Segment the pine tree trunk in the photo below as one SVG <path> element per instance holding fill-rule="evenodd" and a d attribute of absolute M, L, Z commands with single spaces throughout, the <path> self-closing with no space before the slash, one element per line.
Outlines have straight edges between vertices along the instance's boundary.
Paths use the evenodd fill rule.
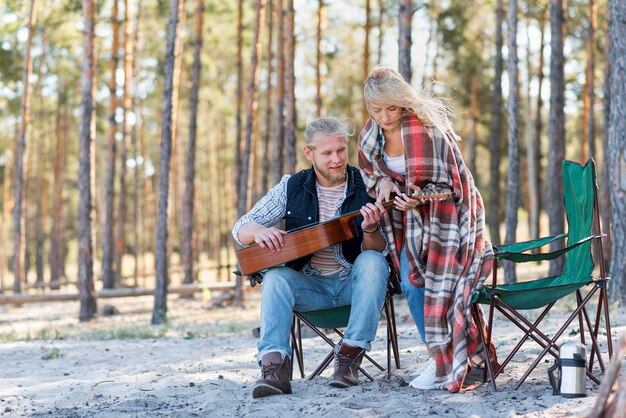
<path fill-rule="evenodd" d="M 3 202 L 2 223 L 0 233 L 1 233 L 0 252 L 0 289 L 0 293 L 4 292 L 5 286 L 5 279 L 7 271 L 7 267 L 6 263 L 7 257 L 7 248 L 9 241 L 8 221 L 10 214 L 10 208 L 12 203 L 10 193 L 12 176 L 5 176 L 3 178 Z M 12 170 L 12 165 L 13 159 L 10 157 L 6 157 L 4 170 L 9 174 Z M 11 141 L 7 136 L 7 141 Z M 10 145 L 5 144 L 5 148 Z"/>
<path fill-rule="evenodd" d="M 124 0 L 124 34 L 122 47 L 124 51 L 124 83 L 122 99 L 123 120 L 122 131 L 122 139 L 120 143 L 120 162 L 118 212 L 116 217 L 115 252 L 115 269 L 117 276 L 117 281 L 121 284 L 122 274 L 122 262 L 126 247 L 127 192 L 126 175 L 127 150 L 130 139 L 130 125 L 128 120 L 131 109 L 132 99 L 130 88 L 132 76 L 132 66 L 133 46 L 132 37 L 133 26 L 129 11 L 129 4 L 128 0 Z"/>
<path fill-rule="evenodd" d="M 613 282 L 611 298 L 622 303 L 626 302 L 626 237 L 626 225 L 624 221 L 626 217 L 626 200 L 624 196 L 626 192 L 626 85 L 623 80 L 626 73 L 626 0 L 609 0 L 610 14 L 609 32 L 611 41 L 609 51 L 609 56 L 611 67 L 609 79 L 610 85 L 610 107 L 608 144 L 610 188 L 610 193 L 612 213 L 612 250 L 610 276 Z"/>
<path fill-rule="evenodd" d="M 587 133 L 588 153 L 589 157 L 597 158 L 596 152 L 595 135 L 596 137 L 595 118 L 595 56 L 596 40 L 595 36 L 596 18 L 596 4 L 594 0 L 589 0 L 589 16 L 588 39 L 588 48 L 586 74 L 587 97 L 588 107 L 588 114 L 587 123 L 585 129 Z"/>
<path fill-rule="evenodd" d="M 477 74 L 473 75 L 471 80 L 470 103 L 471 126 L 469 135 L 467 137 L 465 161 L 468 167 L 469 171 L 473 173 L 475 182 L 478 183 L 478 173 L 475 169 L 476 152 L 476 148 L 478 140 L 478 126 L 480 122 L 479 96 L 480 92 L 480 78 Z"/>
<path fill-rule="evenodd" d="M 270 145 L 272 117 L 272 94 L 273 53 L 272 49 L 273 39 L 273 24 L 275 12 L 272 0 L 268 0 L 267 7 L 268 28 L 267 45 L 267 72 L 266 76 L 265 109 L 264 132 L 263 139 L 262 170 L 261 192 L 264 193 L 268 190 L 270 173 L 269 149 Z"/>
<path fill-rule="evenodd" d="M 104 289 L 111 289 L 115 287 L 114 254 L 114 209 L 115 189 L 114 185 L 116 169 L 117 139 L 116 141 L 117 125 L 115 115 L 118 104 L 116 76 L 119 58 L 119 30 L 118 7 L 118 0 L 114 0 L 111 18 L 112 38 L 109 88 L 109 99 L 108 122 L 109 126 L 108 137 L 108 161 L 105 179 L 103 205 L 104 203 L 104 214 L 102 244 L 102 280 Z"/>
<path fill-rule="evenodd" d="M 505 241 L 510 243 L 516 242 L 517 216 L 519 201 L 520 180 L 519 153 L 519 81 L 517 47 L 517 0 L 510 0 L 507 9 L 507 45 L 508 53 L 507 70 L 509 82 L 508 113 L 508 165 L 507 188 L 507 198 L 505 218 L 506 230 Z M 511 262 L 504 262 L 505 283 L 516 283 L 516 277 L 515 264 Z"/>
<path fill-rule="evenodd" d="M 93 0 L 83 0 L 84 31 L 83 36 L 83 58 L 81 78 L 81 110 L 79 142 L 80 146 L 79 159 L 78 188 L 79 192 L 78 213 L 78 281 L 80 305 L 79 321 L 89 321 L 95 317 L 97 306 L 96 295 L 94 285 L 93 268 L 92 203 L 92 146 L 95 134 L 94 104 L 95 88 L 95 67 L 94 44 L 95 22 L 95 6 Z"/>
<path fill-rule="evenodd" d="M 256 131 L 257 98 L 259 77 L 259 70 L 258 61 L 260 60 L 262 44 L 261 40 L 262 26 L 264 23 L 265 0 L 257 0 L 256 14 L 252 53 L 250 65 L 250 75 L 247 88 L 246 97 L 246 120 L 244 144 L 240 169 L 241 168 L 237 209 L 240 217 L 247 211 L 249 202 L 248 198 L 251 187 L 251 169 L 250 171 L 252 149 L 254 140 L 253 136 Z"/>
<path fill-rule="evenodd" d="M 551 90 L 548 129 L 549 146 L 548 151 L 548 168 L 547 172 L 548 186 L 548 211 L 550 228 L 549 232 L 552 236 L 561 234 L 564 230 L 564 212 L 563 203 L 564 195 L 562 177 L 562 163 L 564 159 L 564 144 L 565 138 L 564 115 L 564 58 L 563 53 L 564 23 L 562 0 L 551 0 L 551 44 L 550 77 Z M 549 276 L 558 275 L 563 269 L 563 256 L 550 262 Z M 564 243 L 558 241 L 550 245 L 550 251 L 561 249 Z"/>
<path fill-rule="evenodd" d="M 489 148 L 490 154 L 490 163 L 489 204 L 487 216 L 487 221 L 490 232 L 491 240 L 494 245 L 500 245 L 501 241 L 500 234 L 500 173 L 502 122 L 501 120 L 502 110 L 502 77 L 503 67 L 502 48 L 503 44 L 502 29 L 503 11 L 502 0 L 497 0 L 496 13 L 496 45 L 494 89 L 492 107 L 492 116 L 490 128 Z"/>
<path fill-rule="evenodd" d="M 542 94 L 537 94 L 536 103 L 534 129 L 534 142 L 533 140 L 535 162 L 533 164 L 536 168 L 537 174 L 535 178 L 536 183 L 534 187 L 536 189 L 539 196 L 537 200 L 537 217 L 535 225 L 531 225 L 531 235 L 535 230 L 538 237 L 542 236 L 540 225 L 540 217 L 541 209 L 546 206 L 540 197 L 545 194 L 542 188 L 543 183 L 539 174 L 543 172 L 541 164 L 541 148 L 543 124 L 542 112 L 543 104 Z M 548 11 L 546 5 L 541 12 L 540 29 L 540 40 L 538 74 L 538 92 L 542 91 L 544 76 L 544 58 L 545 36 L 545 29 Z"/>
<path fill-rule="evenodd" d="M 297 117 L 296 112 L 295 85 L 295 45 L 294 18 L 295 16 L 293 0 L 285 0 L 284 16 L 285 20 L 284 29 L 284 41 L 285 79 L 284 104 L 285 108 L 284 135 L 285 157 L 286 169 L 291 174 L 295 173 L 297 160 L 296 149 L 296 121 Z"/>
<path fill-rule="evenodd" d="M 370 0 L 365 0 L 365 9 L 366 15 L 364 29 L 364 41 L 363 58 L 362 77 L 363 83 L 366 81 L 369 74 L 369 70 L 370 64 L 369 65 L 370 53 L 370 44 L 369 42 L 371 26 L 371 13 Z M 362 115 L 362 120 L 363 124 L 368 120 L 369 116 L 365 102 L 364 97 L 361 103 L 362 103 L 362 107 L 361 111 Z"/>
<path fill-rule="evenodd" d="M 167 34 L 167 41 L 164 64 L 164 91 L 162 105 L 162 123 L 160 151 L 160 161 L 158 209 L 157 218 L 155 259 L 156 281 L 154 303 L 151 324 L 163 324 L 167 319 L 168 260 L 167 247 L 168 233 L 167 229 L 168 215 L 169 178 L 172 148 L 172 104 L 174 85 L 174 73 L 177 26 L 179 18 L 179 0 L 171 0 Z"/>
<path fill-rule="evenodd" d="M 23 174 L 24 170 L 24 159 L 26 144 L 26 134 L 30 113 L 30 77 L 32 73 L 32 57 L 31 53 L 33 32 L 36 19 L 36 15 L 35 0 L 30 0 L 28 34 L 24 61 L 23 80 L 22 84 L 23 88 L 21 107 L 21 118 L 19 135 L 17 145 L 15 172 L 15 201 L 13 209 L 13 241 L 14 245 L 13 260 L 13 270 L 14 276 L 13 291 L 16 293 L 21 293 L 21 283 L 23 279 L 23 275 L 21 259 L 22 251 L 22 224 L 23 220 L 22 215 L 23 184 L 24 178 Z"/>
<path fill-rule="evenodd" d="M 532 72 L 533 72 L 531 60 L 530 39 L 530 26 L 529 21 L 530 16 L 528 16 L 526 30 L 526 39 L 527 43 L 526 54 L 526 65 L 527 69 L 526 88 L 526 107 L 525 128 L 524 132 L 526 149 L 526 163 L 528 199 L 528 208 L 529 218 L 528 222 L 530 239 L 535 239 L 539 238 L 539 191 L 537 188 L 539 172 L 538 161 L 535 154 L 536 148 L 535 143 L 535 137 L 532 127 L 533 123 L 532 116 L 532 99 L 531 90 Z"/>
<path fill-rule="evenodd" d="M 242 63 L 243 53 L 243 0 L 238 0 L 237 47 L 236 65 L 237 75 L 236 98 L 236 131 L 235 138 L 236 142 L 235 147 L 235 162 L 236 184 L 239 188 L 240 180 L 242 153 L 242 115 L 243 91 L 243 61 Z"/>
<path fill-rule="evenodd" d="M 67 152 L 68 120 L 67 97 L 62 84 L 59 89 L 58 109 L 56 119 L 56 142 L 54 162 L 54 182 L 55 186 L 52 192 L 52 225 L 50 241 L 49 263 L 50 269 L 50 289 L 57 289 L 60 281 L 64 274 L 64 249 L 65 245 L 64 240 L 64 228 L 65 206 L 63 201 L 64 197 L 65 187 Z"/>
<path fill-rule="evenodd" d="M 284 106 L 285 74 L 284 32 L 285 20 L 285 15 L 283 5 L 284 0 L 276 0 L 277 23 L 276 34 L 276 82 L 274 98 L 274 139 L 272 157 L 272 184 L 277 184 L 282 176 L 283 172 L 284 124 L 284 116 L 283 112 Z"/>
<path fill-rule="evenodd" d="M 321 68 L 323 64 L 323 55 L 321 49 L 321 43 L 323 34 L 325 15 L 324 0 L 318 0 L 317 26 L 316 35 L 316 101 L 315 99 L 316 107 L 316 116 L 320 118 L 322 109 L 323 101 L 321 92 L 322 80 Z"/>
<path fill-rule="evenodd" d="M 382 54 L 384 38 L 384 32 L 383 28 L 384 24 L 384 19 L 386 14 L 385 5 L 385 0 L 378 0 L 378 6 L 379 14 L 377 24 L 378 31 L 377 54 L 377 58 L 376 62 L 381 64 L 382 60 Z"/>
<path fill-rule="evenodd" d="M 192 242 L 194 223 L 194 214 L 193 207 L 195 190 L 194 189 L 197 122 L 198 105 L 201 75 L 201 54 L 203 39 L 203 24 L 204 0 L 198 0 L 196 13 L 197 17 L 196 32 L 196 36 L 194 44 L 194 59 L 192 69 L 192 81 L 190 101 L 190 111 L 189 138 L 185 170 L 185 185 L 183 203 L 183 223 L 182 254 L 184 273 L 184 283 L 190 284 L 194 282 L 193 271 L 193 247 Z"/>
<path fill-rule="evenodd" d="M 43 283 L 44 279 L 44 263 L 45 225 L 47 217 L 48 191 L 48 182 L 46 181 L 47 157 L 49 153 L 48 146 L 48 133 L 47 126 L 45 126 L 38 138 L 37 151 L 37 158 L 35 179 L 36 183 L 34 197 L 36 200 L 36 208 L 34 232 L 35 252 L 36 282 Z M 43 79 L 44 78 L 43 65 L 46 61 L 46 42 L 45 38 L 41 49 L 43 50 L 39 67 L 38 76 L 35 90 L 39 98 L 39 105 L 38 119 L 47 123 L 46 116 L 43 111 L 44 107 L 44 97 L 42 93 Z"/>
<path fill-rule="evenodd" d="M 411 59 L 412 33 L 413 0 L 399 0 L 399 39 L 398 37 L 399 54 L 398 69 L 400 74 L 410 83 L 412 78 Z"/>
<path fill-rule="evenodd" d="M 141 62 L 142 44 L 139 42 L 142 41 L 141 23 L 143 14 L 142 3 L 139 1 L 138 6 L 134 35 L 133 74 L 133 110 L 135 117 L 135 122 L 131 142 L 133 157 L 135 164 L 133 170 L 133 214 L 134 258 L 134 286 L 138 288 L 139 268 L 139 261 L 143 256 L 145 251 L 142 238 L 143 228 L 142 229 L 144 215 L 143 206 L 143 200 L 139 200 L 140 166 L 138 159 L 140 153 L 138 146 L 142 133 L 143 120 L 141 114 L 141 97 L 139 93 L 139 85 L 141 81 L 140 62 Z"/>
<path fill-rule="evenodd" d="M 612 248 L 611 225 L 611 209 L 609 177 L 610 168 L 609 163 L 610 159 L 608 146 L 610 109 L 610 82 L 611 60 L 609 53 L 611 40 L 608 29 L 605 36 L 604 56 L 605 56 L 604 66 L 603 105 L 603 121 L 604 131 L 602 137 L 602 163 L 600 167 L 600 184 L 604 186 L 604 192 L 601 187 L 599 195 L 602 231 L 608 234 L 608 239 L 604 240 L 603 249 L 606 269 L 610 270 Z"/>

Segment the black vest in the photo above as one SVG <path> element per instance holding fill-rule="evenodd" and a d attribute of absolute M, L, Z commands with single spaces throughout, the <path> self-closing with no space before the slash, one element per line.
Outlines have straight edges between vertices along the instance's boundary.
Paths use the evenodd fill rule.
<path fill-rule="evenodd" d="M 287 185 L 287 201 L 285 219 L 285 230 L 290 231 L 319 221 L 319 211 L 314 168 L 311 168 L 299 172 L 289 178 Z M 367 203 L 375 201 L 367 193 L 362 178 L 358 169 L 347 166 L 347 184 L 346 197 L 339 211 L 343 214 L 357 210 Z M 363 233 L 360 226 L 363 220 L 362 215 L 353 220 L 358 232 L 358 236 L 341 244 L 343 255 L 348 262 L 353 263 L 361 251 Z M 313 256 L 310 255 L 285 263 L 289 267 L 299 271 Z"/>

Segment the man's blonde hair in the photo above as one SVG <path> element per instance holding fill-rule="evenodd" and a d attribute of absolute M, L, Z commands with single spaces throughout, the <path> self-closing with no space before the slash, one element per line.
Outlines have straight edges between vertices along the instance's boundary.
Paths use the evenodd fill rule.
<path fill-rule="evenodd" d="M 314 146 L 315 140 L 317 135 L 321 134 L 329 136 L 334 136 L 343 137 L 346 139 L 353 134 L 350 129 L 349 123 L 333 117 L 320 117 L 309 123 L 304 132 L 304 142 L 305 146 L 310 147 Z"/>

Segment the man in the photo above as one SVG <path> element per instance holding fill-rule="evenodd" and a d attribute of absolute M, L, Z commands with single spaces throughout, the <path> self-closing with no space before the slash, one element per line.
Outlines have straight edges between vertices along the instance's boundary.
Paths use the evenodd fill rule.
<path fill-rule="evenodd" d="M 344 388 L 358 384 L 358 368 L 376 333 L 380 312 L 386 293 L 389 268 L 385 258 L 387 244 L 378 224 L 386 208 L 376 202 L 367 194 L 359 170 L 347 165 L 347 128 L 335 118 L 318 118 L 306 128 L 304 152 L 313 167 L 291 176 L 286 175 L 245 215 L 233 227 L 233 237 L 243 246 L 255 243 L 268 250 L 268 256 L 284 247 L 284 235 L 290 230 L 332 218 L 359 209 L 362 216 L 355 220 L 358 234 L 355 238 L 319 251 L 313 254 L 287 263 L 285 267 L 274 267 L 265 273 L 262 286 L 261 319 L 261 333 L 258 347 L 262 376 L 253 387 L 253 398 L 291 393 L 290 376 L 290 363 L 291 349 L 289 341 L 293 310 L 308 311 L 351 305 L 351 313 L 344 337 L 336 351 L 334 373 L 329 382 L 332 386 Z M 275 227 L 284 218 L 285 231 Z"/>

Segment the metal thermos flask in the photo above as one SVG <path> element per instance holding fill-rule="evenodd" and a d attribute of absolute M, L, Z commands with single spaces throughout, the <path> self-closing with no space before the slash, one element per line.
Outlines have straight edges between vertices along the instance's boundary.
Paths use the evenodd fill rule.
<path fill-rule="evenodd" d="M 553 393 L 567 398 L 586 397 L 586 347 L 580 343 L 568 342 L 561 345 L 559 351 L 559 357 L 548 371 L 550 382 L 553 388 Z M 558 371 L 558 379 L 554 376 L 554 371 Z"/>

